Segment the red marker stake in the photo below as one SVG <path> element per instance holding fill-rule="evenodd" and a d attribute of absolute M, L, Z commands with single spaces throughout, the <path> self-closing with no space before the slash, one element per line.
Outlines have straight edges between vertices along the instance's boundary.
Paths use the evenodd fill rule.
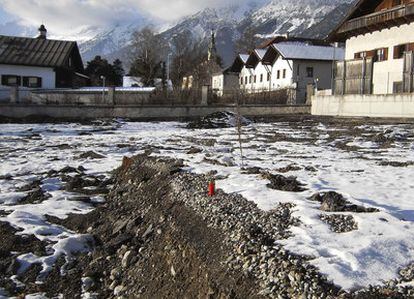
<path fill-rule="evenodd" d="M 215 195 L 215 183 L 214 181 L 210 181 L 209 183 L 208 190 L 208 195 L 211 197 Z"/>

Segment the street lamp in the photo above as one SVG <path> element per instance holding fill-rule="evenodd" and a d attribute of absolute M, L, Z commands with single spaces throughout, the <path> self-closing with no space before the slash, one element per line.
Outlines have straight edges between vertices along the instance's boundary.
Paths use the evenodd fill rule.
<path fill-rule="evenodd" d="M 101 79 L 103 83 L 102 96 L 102 102 L 105 103 L 105 91 L 106 77 L 102 75 L 101 77 L 100 75 L 100 79 Z"/>

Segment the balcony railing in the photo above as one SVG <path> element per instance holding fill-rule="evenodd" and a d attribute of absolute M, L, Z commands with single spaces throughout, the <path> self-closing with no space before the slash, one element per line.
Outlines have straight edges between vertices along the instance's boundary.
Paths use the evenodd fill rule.
<path fill-rule="evenodd" d="M 393 26 L 397 25 L 401 25 L 407 23 L 414 20 L 414 4 L 407 4 L 405 5 L 399 6 L 383 11 L 377 12 L 372 14 L 357 18 L 351 20 L 345 23 L 338 31 L 339 34 L 344 34 L 346 35 L 352 32 L 365 33 L 369 32 L 373 30 L 379 30 Z"/>

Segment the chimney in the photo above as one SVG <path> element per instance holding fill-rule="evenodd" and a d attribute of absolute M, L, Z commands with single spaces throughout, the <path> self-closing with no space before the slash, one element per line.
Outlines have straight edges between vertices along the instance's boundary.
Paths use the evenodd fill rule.
<path fill-rule="evenodd" d="M 47 30 L 43 24 L 39 27 L 38 31 L 39 29 L 39 34 L 38 39 L 46 39 L 47 37 Z"/>

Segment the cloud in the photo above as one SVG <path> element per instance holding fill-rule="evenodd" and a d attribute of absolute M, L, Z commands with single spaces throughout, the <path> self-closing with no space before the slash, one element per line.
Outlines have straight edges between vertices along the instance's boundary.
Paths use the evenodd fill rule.
<path fill-rule="evenodd" d="M 227 4 L 231 2 L 241 2 L 236 0 L 212 0 L 208 1 L 198 0 L 17 0 L 0 0 L 0 4 L 3 10 L 19 19 L 22 23 L 32 26 L 37 26 L 43 22 L 55 32 L 63 33 L 74 32 L 78 31 L 82 27 L 111 25 L 121 22 L 135 21 L 144 18 L 150 18 L 153 22 L 164 21 L 173 21 L 207 7 Z"/>

